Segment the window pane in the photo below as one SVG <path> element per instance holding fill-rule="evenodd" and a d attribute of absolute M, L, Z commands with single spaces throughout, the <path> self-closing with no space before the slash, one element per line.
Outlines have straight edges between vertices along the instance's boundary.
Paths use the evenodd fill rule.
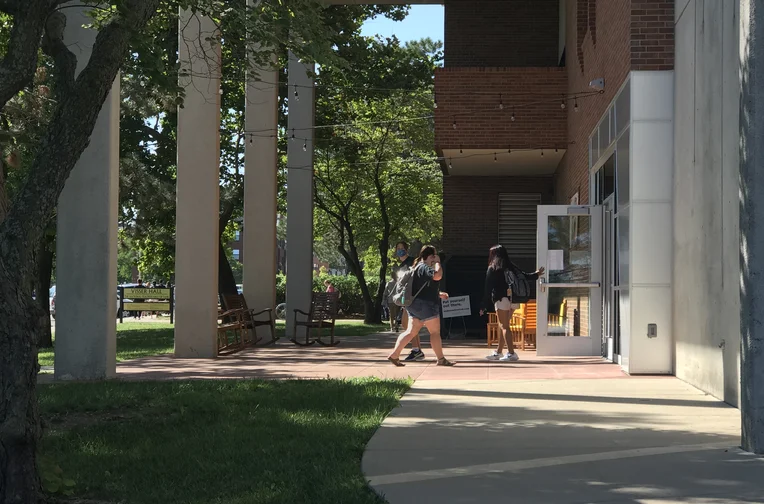
<path fill-rule="evenodd" d="M 630 161 L 630 142 L 628 128 L 622 137 L 618 141 L 616 154 L 617 158 L 616 166 L 617 168 L 617 190 L 618 212 L 622 211 L 630 204 L 630 183 L 629 179 Z"/>
<path fill-rule="evenodd" d="M 619 324 L 618 337 L 619 342 L 618 345 L 619 352 L 623 359 L 628 359 L 629 355 L 630 345 L 630 294 L 628 290 L 621 290 L 619 293 L 619 313 L 618 320 Z"/>
<path fill-rule="evenodd" d="M 628 287 L 630 278 L 629 273 L 629 219 L 628 212 L 620 213 L 617 219 L 618 239 L 618 268 L 619 272 L 618 277 L 620 286 L 624 287 Z"/>
<path fill-rule="evenodd" d="M 591 321 L 590 315 L 591 301 L 591 289 L 578 287 L 564 287 L 556 288 L 552 286 L 549 288 L 548 299 L 549 307 L 547 332 L 548 336 L 567 337 L 583 336 L 590 337 Z"/>
<path fill-rule="evenodd" d="M 630 116 L 630 81 L 627 82 L 622 91 L 616 100 L 616 115 L 617 125 L 616 129 L 618 134 L 619 133 L 629 126 Z"/>
<path fill-rule="evenodd" d="M 549 216 L 547 226 L 548 232 L 546 269 L 548 270 L 548 284 L 563 283 L 587 283 L 591 281 L 591 265 L 592 247 L 590 229 L 590 215 L 569 215 L 567 216 Z"/>

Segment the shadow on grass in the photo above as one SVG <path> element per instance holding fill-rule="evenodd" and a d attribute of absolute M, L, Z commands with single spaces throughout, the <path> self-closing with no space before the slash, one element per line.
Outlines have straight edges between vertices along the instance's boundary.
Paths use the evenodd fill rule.
<path fill-rule="evenodd" d="M 41 413 L 47 424 L 42 447 L 43 454 L 54 459 L 77 484 L 77 496 L 133 503 L 383 503 L 367 486 L 359 467 L 365 444 L 408 387 L 409 382 L 366 379 L 350 381 L 328 380 L 294 381 L 220 381 L 65 384 L 39 387 Z"/>

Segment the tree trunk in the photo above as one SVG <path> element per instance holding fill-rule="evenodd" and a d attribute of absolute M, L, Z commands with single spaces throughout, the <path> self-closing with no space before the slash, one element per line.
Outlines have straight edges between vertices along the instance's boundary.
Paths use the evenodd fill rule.
<path fill-rule="evenodd" d="M 35 284 L 36 297 L 39 315 L 39 336 L 38 346 L 41 348 L 50 348 L 53 346 L 52 333 L 50 314 L 49 293 L 51 285 L 51 278 L 54 254 L 51 249 L 51 241 L 47 236 L 41 242 L 40 249 L 38 253 L 37 276 Z"/>
<path fill-rule="evenodd" d="M 37 502 L 40 485 L 36 464 L 36 454 L 40 431 L 36 393 L 38 321 L 35 304 L 32 299 L 31 284 L 35 276 L 34 257 L 65 183 L 80 156 L 87 146 L 98 115 L 129 49 L 130 40 L 134 33 L 140 32 L 157 10 L 159 0 L 131 1 L 131 8 L 122 10 L 116 19 L 100 30 L 87 65 L 74 80 L 76 57 L 70 53 L 61 39 L 47 41 L 55 54 L 57 78 L 56 109 L 13 205 L 0 227 L 0 504 L 29 504 Z M 0 108 L 28 82 L 36 67 L 42 25 L 56 4 L 46 0 L 30 0 L 25 3 L 17 2 L 21 18 L 15 20 L 8 52 L 16 58 L 29 58 L 8 75 L 7 68 L 0 68 Z M 27 67 L 32 69 L 19 75 L 22 86 L 14 84 L 14 72 Z"/>
<path fill-rule="evenodd" d="M 36 463 L 36 449 L 40 434 L 38 408 L 35 390 L 38 370 L 37 357 L 37 318 L 29 316 L 36 309 L 29 290 L 23 287 L 21 295 L 17 292 L 18 284 L 0 268 L 0 361 L 0 383 L 2 387 L 2 400 L 4 405 L 0 406 L 0 495 L 0 504 L 24 504 L 37 502 L 40 485 Z"/>
<path fill-rule="evenodd" d="M 238 292 L 235 277 L 227 257 L 224 243 L 223 242 L 223 234 L 233 214 L 234 206 L 234 200 L 226 202 L 219 218 L 219 250 L 218 285 L 219 295 L 228 294 L 237 294 Z"/>

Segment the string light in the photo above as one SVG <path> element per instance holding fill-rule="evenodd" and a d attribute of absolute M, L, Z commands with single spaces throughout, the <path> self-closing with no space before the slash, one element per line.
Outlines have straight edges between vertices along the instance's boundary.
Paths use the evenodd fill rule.
<path fill-rule="evenodd" d="M 508 146 L 508 152 L 506 153 L 511 154 L 512 150 L 511 151 L 511 146 Z"/>
<path fill-rule="evenodd" d="M 559 148 L 555 147 L 555 153 L 558 153 L 558 149 Z"/>
<path fill-rule="evenodd" d="M 449 159 L 448 166 L 449 169 L 453 169 L 452 161 L 453 160 Z"/>
<path fill-rule="evenodd" d="M 562 97 L 560 107 L 564 110 L 566 108 L 565 97 L 563 94 L 563 99 Z"/>
<path fill-rule="evenodd" d="M 458 129 L 457 128 L 457 125 L 456 120 L 455 118 L 452 125 L 454 130 Z"/>
<path fill-rule="evenodd" d="M 294 87 L 294 96 L 295 100 L 299 102 L 299 93 L 297 88 L 297 84 L 295 84 Z"/>
<path fill-rule="evenodd" d="M 293 127 L 292 132 L 291 139 L 294 140 L 295 138 L 295 130 Z"/>
<path fill-rule="evenodd" d="M 510 118 L 512 122 L 515 122 L 516 118 L 515 119 L 515 114 L 514 109 L 511 114 L 511 117 Z"/>
<path fill-rule="evenodd" d="M 461 144 L 460 147 L 460 154 L 463 154 L 463 149 Z"/>
<path fill-rule="evenodd" d="M 307 150 L 307 143 L 308 142 L 304 141 L 302 149 L 306 152 Z"/>
<path fill-rule="evenodd" d="M 434 96 L 434 108 L 436 109 L 438 108 L 437 95 L 436 93 Z"/>
<path fill-rule="evenodd" d="M 574 112 L 578 112 L 579 110 L 578 101 L 577 103 L 577 98 L 575 98 L 574 103 Z"/>
<path fill-rule="evenodd" d="M 497 160 L 497 155 L 498 154 L 494 153 L 494 161 L 496 164 Z"/>
<path fill-rule="evenodd" d="M 500 93 L 499 105 L 499 109 L 502 110 L 504 109 L 503 99 L 502 98 L 502 94 Z"/>
<path fill-rule="evenodd" d="M 541 153 L 542 158 L 544 156 L 544 152 L 542 148 Z"/>

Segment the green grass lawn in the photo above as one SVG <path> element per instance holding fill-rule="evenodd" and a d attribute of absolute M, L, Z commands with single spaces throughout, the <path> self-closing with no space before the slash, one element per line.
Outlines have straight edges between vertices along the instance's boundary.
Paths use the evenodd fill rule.
<path fill-rule="evenodd" d="M 174 342 L 174 333 L 173 326 L 166 322 L 127 322 L 122 324 L 117 323 L 117 361 L 119 362 L 136 358 L 169 353 L 173 352 Z M 365 336 L 385 331 L 390 326 L 384 325 L 365 325 L 362 320 L 338 320 L 335 332 L 336 337 L 359 336 Z M 40 349 L 38 359 L 41 366 L 54 366 L 54 349 Z M 285 337 L 285 321 L 277 321 L 276 331 L 278 336 Z M 325 329 L 322 334 L 329 335 Z"/>
<path fill-rule="evenodd" d="M 359 380 L 130 382 L 43 385 L 38 387 L 41 414 L 46 424 L 41 451 L 42 456 L 62 468 L 64 478 L 73 480 L 75 496 L 107 502 L 210 504 L 294 504 L 381 503 L 386 502 L 368 488 L 359 466 L 364 447 L 376 429 L 411 384 L 406 381 Z"/>

